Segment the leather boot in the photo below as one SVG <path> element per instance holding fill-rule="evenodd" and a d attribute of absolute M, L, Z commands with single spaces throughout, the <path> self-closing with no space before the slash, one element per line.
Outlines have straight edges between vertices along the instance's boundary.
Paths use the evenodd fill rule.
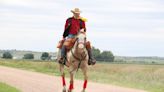
<path fill-rule="evenodd" d="M 65 46 L 63 45 L 61 49 L 61 58 L 57 61 L 61 64 L 65 64 L 65 62 L 66 50 Z"/>
<path fill-rule="evenodd" d="M 88 65 L 95 65 L 96 63 L 96 61 L 93 57 L 91 49 L 87 49 L 89 57 Z"/>

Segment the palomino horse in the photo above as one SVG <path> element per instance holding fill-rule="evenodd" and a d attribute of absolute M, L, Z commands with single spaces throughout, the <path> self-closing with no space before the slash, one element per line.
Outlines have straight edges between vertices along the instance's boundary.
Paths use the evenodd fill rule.
<path fill-rule="evenodd" d="M 69 87 L 68 92 L 72 92 L 74 87 L 74 75 L 79 68 L 82 70 L 84 77 L 84 81 L 83 88 L 82 92 L 85 92 L 85 88 L 86 90 L 88 76 L 87 75 L 88 60 L 89 56 L 88 58 L 88 53 L 85 45 L 86 43 L 86 36 L 84 32 L 82 31 L 80 31 L 76 37 L 76 41 L 74 45 L 71 50 L 67 52 L 67 60 L 66 65 L 68 66 L 70 75 L 70 83 Z M 63 92 L 66 92 L 66 84 L 65 80 L 64 65 L 62 64 L 60 64 L 60 70 L 62 79 L 63 87 Z"/>

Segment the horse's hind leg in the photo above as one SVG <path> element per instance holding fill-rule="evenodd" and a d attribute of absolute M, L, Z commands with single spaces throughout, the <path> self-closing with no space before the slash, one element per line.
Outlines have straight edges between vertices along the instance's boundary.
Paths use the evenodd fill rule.
<path fill-rule="evenodd" d="M 65 76 L 64 69 L 64 65 L 60 64 L 60 71 L 62 79 L 63 91 L 64 92 L 66 92 L 66 87 Z"/>
<path fill-rule="evenodd" d="M 83 68 L 82 70 L 84 77 L 84 81 L 83 88 L 82 92 L 85 92 L 87 86 L 88 78 L 87 71 L 87 67 Z"/>

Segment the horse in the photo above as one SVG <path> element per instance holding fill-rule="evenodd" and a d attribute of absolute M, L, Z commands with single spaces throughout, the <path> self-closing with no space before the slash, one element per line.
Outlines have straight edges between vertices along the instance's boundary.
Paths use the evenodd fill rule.
<path fill-rule="evenodd" d="M 82 70 L 84 77 L 84 79 L 83 88 L 81 92 L 85 92 L 87 85 L 88 77 L 87 73 L 88 65 L 88 60 L 89 58 L 86 46 L 86 36 L 85 32 L 80 30 L 76 37 L 74 38 L 76 38 L 74 46 L 68 51 L 66 55 L 67 57 L 66 67 L 67 65 L 68 67 L 68 68 L 70 76 L 70 83 L 69 87 L 68 92 L 72 92 L 74 88 L 74 76 L 76 72 L 77 72 L 79 68 Z M 61 76 L 62 78 L 63 91 L 61 92 L 66 92 L 66 84 L 65 79 L 64 66 L 63 64 L 59 64 Z"/>

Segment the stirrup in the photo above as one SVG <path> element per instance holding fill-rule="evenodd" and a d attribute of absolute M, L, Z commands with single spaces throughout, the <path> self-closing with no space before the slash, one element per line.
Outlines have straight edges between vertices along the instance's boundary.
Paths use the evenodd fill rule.
<path fill-rule="evenodd" d="M 60 58 L 58 62 L 59 64 L 66 65 L 66 60 L 67 60 L 65 56 L 64 58 Z"/>
<path fill-rule="evenodd" d="M 64 64 L 63 61 L 64 63 L 64 58 L 60 58 L 58 61 L 59 64 Z"/>

